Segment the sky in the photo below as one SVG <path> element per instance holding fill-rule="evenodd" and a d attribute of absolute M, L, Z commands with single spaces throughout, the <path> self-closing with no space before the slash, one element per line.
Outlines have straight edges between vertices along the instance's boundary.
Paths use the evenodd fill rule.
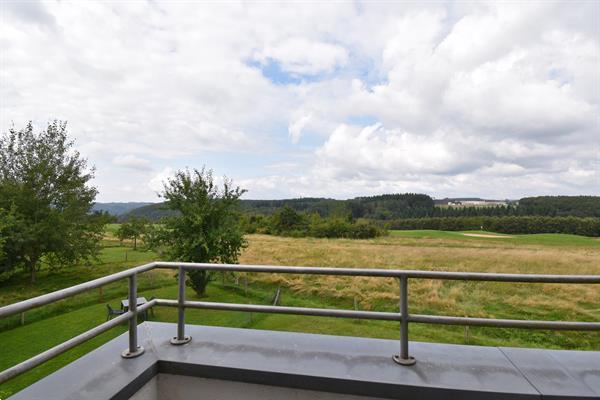
<path fill-rule="evenodd" d="M 439 198 L 470 196 L 501 199 L 538 195 L 600 195 L 600 1 L 446 2 L 291 2 L 29 1 L 0 0 L 0 131 L 23 128 L 30 119 L 39 130 L 53 119 L 66 120 L 77 148 L 96 169 L 93 184 L 99 188 L 98 201 L 158 201 L 163 181 L 178 169 L 206 167 L 248 191 L 243 198 L 262 199 L 301 197 L 347 198 L 388 193 L 419 192 Z"/>

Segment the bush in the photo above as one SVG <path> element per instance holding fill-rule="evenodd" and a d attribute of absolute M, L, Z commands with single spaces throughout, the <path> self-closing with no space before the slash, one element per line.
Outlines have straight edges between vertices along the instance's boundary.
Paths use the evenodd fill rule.
<path fill-rule="evenodd" d="M 372 238 L 385 235 L 387 232 L 387 230 L 380 227 L 376 224 L 364 221 L 362 221 L 355 224 L 351 225 L 350 238 L 359 239 L 363 239 Z"/>
<path fill-rule="evenodd" d="M 272 216 L 270 225 L 274 232 L 278 234 L 284 234 L 288 236 L 304 236 L 309 226 L 309 222 L 305 216 L 305 214 L 300 214 L 288 206 L 284 206 L 284 207 L 275 212 Z"/>
<path fill-rule="evenodd" d="M 305 237 L 307 236 L 321 238 L 338 238 L 361 239 L 373 238 L 384 235 L 387 232 L 374 223 L 366 221 L 361 221 L 357 222 L 345 217 L 340 217 L 322 218 L 317 214 L 313 214 L 309 216 L 303 214 L 299 214 L 292 220 L 296 223 L 284 226 L 279 223 L 280 219 L 276 216 L 272 225 L 272 232 L 279 235 L 295 237 Z"/>

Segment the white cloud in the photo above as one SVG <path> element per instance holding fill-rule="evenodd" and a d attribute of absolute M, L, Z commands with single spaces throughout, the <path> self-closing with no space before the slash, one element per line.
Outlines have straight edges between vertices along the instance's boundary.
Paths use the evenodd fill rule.
<path fill-rule="evenodd" d="M 320 167 L 334 176 L 369 176 L 386 177 L 391 180 L 411 175 L 426 173 L 448 174 L 460 169 L 465 161 L 464 155 L 452 144 L 453 139 L 452 135 L 441 132 L 429 137 L 393 130 L 386 130 L 379 124 L 362 128 L 345 125 L 338 126 L 327 141 L 317 152 L 321 163 Z M 457 137 L 453 140 L 461 140 Z"/>
<path fill-rule="evenodd" d="M 255 59 L 264 63 L 271 59 L 280 63 L 283 70 L 294 74 L 303 75 L 314 75 L 322 73 L 332 73 L 336 68 L 345 66 L 348 60 L 348 53 L 346 49 L 338 45 L 297 37 L 284 40 L 274 45 L 266 47 L 254 56 Z"/>
<path fill-rule="evenodd" d="M 168 179 L 174 176 L 175 170 L 171 167 L 165 167 L 165 168 L 153 176 L 148 182 L 147 186 L 153 191 L 157 193 L 161 192 L 164 188 L 164 184 L 168 181 Z"/>
<path fill-rule="evenodd" d="M 141 170 L 152 170 L 152 164 L 149 160 L 137 157 L 128 153 L 127 155 L 119 156 L 113 159 L 113 163 L 114 165 L 125 168 Z"/>
<path fill-rule="evenodd" d="M 487 175 L 498 176 L 502 177 L 505 176 L 518 176 L 526 173 L 526 169 L 521 166 L 517 164 L 512 163 L 494 162 L 492 165 L 484 167 L 480 171 L 483 175 Z"/>
<path fill-rule="evenodd" d="M 271 197 L 325 195 L 339 197 L 395 191 L 424 191 L 436 196 L 461 195 L 516 197 L 531 194 L 600 194 L 599 157 L 600 73 L 600 2 L 530 2 L 524 5 L 503 2 L 281 3 L 248 3 L 124 2 L 120 3 L 55 1 L 26 2 L 0 1 L 0 130 L 5 131 L 14 123 L 18 128 L 31 119 L 38 127 L 55 118 L 68 120 L 79 149 L 97 168 L 96 181 L 100 190 L 99 200 L 154 200 L 162 178 L 179 168 L 207 166 L 249 185 L 249 196 Z"/>
<path fill-rule="evenodd" d="M 538 75 L 543 71 L 527 71 L 528 66 L 519 65 L 519 58 L 512 55 L 506 59 L 502 59 L 493 64 L 485 64 L 468 73 L 456 74 L 450 82 L 444 101 L 448 111 L 458 116 L 465 123 L 473 127 L 493 133 L 503 132 L 509 135 L 524 138 L 531 135 L 540 135 L 546 138 L 558 135 L 567 135 L 581 129 L 591 127 L 597 107 L 575 97 L 569 85 L 561 85 Z"/>
<path fill-rule="evenodd" d="M 302 131 L 311 119 L 312 115 L 308 114 L 303 116 L 290 124 L 288 128 L 288 133 L 293 143 L 297 143 L 302 135 Z"/>

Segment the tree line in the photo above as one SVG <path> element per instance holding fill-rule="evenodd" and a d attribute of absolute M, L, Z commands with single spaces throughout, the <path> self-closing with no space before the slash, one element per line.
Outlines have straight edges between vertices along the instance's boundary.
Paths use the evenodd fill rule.
<path fill-rule="evenodd" d="M 243 214 L 241 218 L 241 225 L 245 233 L 257 233 L 296 237 L 338 238 L 361 239 L 373 238 L 384 235 L 388 232 L 381 225 L 369 220 L 354 220 L 350 214 L 340 214 L 324 218 L 315 212 L 309 214 L 298 212 L 286 205 L 276 211 L 272 215 L 250 214 Z"/>
<path fill-rule="evenodd" d="M 524 198 L 519 201 L 518 209 L 521 215 L 561 216 L 592 217 L 600 217 L 600 196 L 541 196 L 537 197 L 530 197 Z"/>
<path fill-rule="evenodd" d="M 239 200 L 240 210 L 246 214 L 270 216 L 276 213 L 284 207 L 288 207 L 299 213 L 316 214 L 323 218 L 349 214 L 353 219 L 365 219 L 381 221 L 391 221 L 397 219 L 443 217 L 507 216 L 552 216 L 600 217 L 600 196 L 551 196 L 529 197 L 504 205 L 484 206 L 446 207 L 436 206 L 435 202 L 429 195 L 412 193 L 362 197 L 346 200 L 341 200 L 318 198 L 308 198 L 277 200 Z M 156 222 L 165 216 L 173 215 L 173 211 L 161 203 L 141 207 L 119 217 L 119 221 L 126 221 L 132 217 L 143 217 Z"/>
<path fill-rule="evenodd" d="M 421 194 L 405 193 L 407 194 L 392 194 L 341 200 L 321 198 L 307 198 L 276 200 L 240 200 L 239 205 L 241 212 L 250 215 L 257 215 L 270 216 L 278 212 L 284 207 L 288 207 L 299 213 L 312 214 L 317 214 L 321 217 L 326 218 L 349 214 L 355 219 L 363 218 L 368 219 L 387 220 L 395 218 L 406 218 L 430 216 L 434 213 L 434 203 L 431 197 Z M 165 216 L 172 215 L 173 211 L 162 203 L 157 203 L 138 208 L 119 216 L 119 221 L 127 221 L 130 217 L 147 218 L 153 221 L 158 221 Z"/>
<path fill-rule="evenodd" d="M 268 216 L 242 214 L 241 219 L 241 225 L 245 233 L 257 233 L 296 237 L 341 238 L 364 239 L 378 237 L 386 234 L 388 229 L 407 230 L 435 230 L 450 231 L 481 230 L 511 234 L 559 233 L 594 237 L 600 237 L 600 218 L 592 217 L 584 217 L 514 216 L 464 216 L 415 218 L 397 219 L 390 221 L 380 221 L 363 219 L 357 220 L 353 219 L 351 214 L 341 215 L 324 218 L 318 214 L 298 213 L 290 207 L 285 206 Z"/>
<path fill-rule="evenodd" d="M 241 200 L 240 205 L 242 211 L 252 214 L 272 215 L 283 207 L 287 206 L 298 212 L 310 214 L 316 213 L 323 217 L 327 217 L 344 214 L 350 214 L 352 218 L 357 219 L 361 218 L 375 220 L 390 221 L 396 219 L 442 217 L 506 216 L 550 216 L 600 217 L 600 196 L 548 196 L 526 197 L 514 202 L 509 202 L 505 205 L 454 207 L 444 207 L 436 206 L 435 201 L 429 195 L 414 193 L 406 193 L 359 197 L 353 199 L 343 200 L 316 198 L 309 198 L 278 200 Z"/>
<path fill-rule="evenodd" d="M 392 221 L 389 225 L 390 229 L 407 230 L 424 230 L 422 229 L 453 231 L 480 230 L 511 234 L 563 233 L 594 237 L 600 237 L 600 218 L 590 217 L 583 218 L 570 216 L 566 217 L 532 216 L 496 216 L 490 217 L 478 216 L 476 217 L 443 217 L 400 219 Z"/>

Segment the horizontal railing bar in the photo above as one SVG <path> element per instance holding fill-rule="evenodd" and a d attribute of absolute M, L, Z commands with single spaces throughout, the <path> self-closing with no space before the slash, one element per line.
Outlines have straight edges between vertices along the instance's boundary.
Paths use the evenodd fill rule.
<path fill-rule="evenodd" d="M 154 268 L 156 263 L 150 263 L 144 265 L 132 268 L 113 274 L 70 287 L 46 294 L 23 301 L 2 307 L 0 307 L 0 318 L 2 318 L 19 313 L 73 296 L 82 292 L 96 288 L 130 276 L 138 273 L 145 272 Z"/>
<path fill-rule="evenodd" d="M 223 271 L 282 273 L 345 276 L 359 276 L 399 278 L 404 276 L 411 278 L 453 280 L 495 281 L 506 282 L 593 284 L 600 284 L 600 275 L 547 275 L 525 274 L 506 274 L 407 270 L 342 268 L 306 267 L 270 266 L 231 264 L 186 263 L 173 262 L 153 262 L 141 266 L 129 269 L 77 285 L 13 304 L 0 307 L 0 319 L 73 296 L 82 292 L 96 288 L 130 276 L 157 268 L 164 268 L 175 269 L 182 265 L 186 269 Z"/>
<path fill-rule="evenodd" d="M 311 308 L 257 305 L 230 303 L 207 302 L 185 301 L 184 306 L 188 308 L 252 312 L 282 314 L 302 315 L 332 317 L 362 319 L 379 320 L 400 321 L 400 314 L 388 312 L 374 312 L 332 309 Z M 162 306 L 177 307 L 179 302 L 172 300 L 157 299 L 157 305 Z"/>
<path fill-rule="evenodd" d="M 235 271 L 242 272 L 280 273 L 297 274 L 326 275 L 357 276 L 382 277 L 401 278 L 399 277 L 430 279 L 453 280 L 478 281 L 519 282 L 526 283 L 562 283 L 585 284 L 600 284 L 600 275 L 554 275 L 487 273 L 408 270 L 378 269 L 340 268 L 310 267 L 257 265 L 229 264 L 193 263 L 181 262 L 154 262 L 155 267 L 162 268 L 176 269 L 181 266 L 189 270 Z"/>
<path fill-rule="evenodd" d="M 260 305 L 253 305 L 232 303 L 185 301 L 183 305 L 188 308 L 268 313 L 332 317 L 376 320 L 401 321 L 401 313 L 344 310 L 336 309 L 330 309 Z M 516 320 L 460 317 L 409 314 L 408 322 L 468 326 L 479 326 L 534 329 L 539 329 L 600 331 L 600 323 L 588 322 L 542 321 Z M 157 299 L 157 306 L 177 307 L 179 303 L 175 300 Z"/>
<path fill-rule="evenodd" d="M 133 316 L 133 312 L 129 311 L 97 326 L 56 346 L 1 372 L 0 373 L 0 384 L 19 375 L 24 373 L 49 360 L 61 354 L 78 345 L 87 341 L 112 328 L 126 321 Z M 138 314 L 156 305 L 156 300 L 152 300 L 138 307 Z"/>
<path fill-rule="evenodd" d="M 408 318 L 409 322 L 420 323 L 449 325 L 470 326 L 480 326 L 502 328 L 542 329 L 557 330 L 590 331 L 600 331 L 600 322 L 581 322 L 559 321 L 524 320 L 502 319 L 479 318 L 465 317 L 441 316 L 426 315 L 410 314 Z"/>

